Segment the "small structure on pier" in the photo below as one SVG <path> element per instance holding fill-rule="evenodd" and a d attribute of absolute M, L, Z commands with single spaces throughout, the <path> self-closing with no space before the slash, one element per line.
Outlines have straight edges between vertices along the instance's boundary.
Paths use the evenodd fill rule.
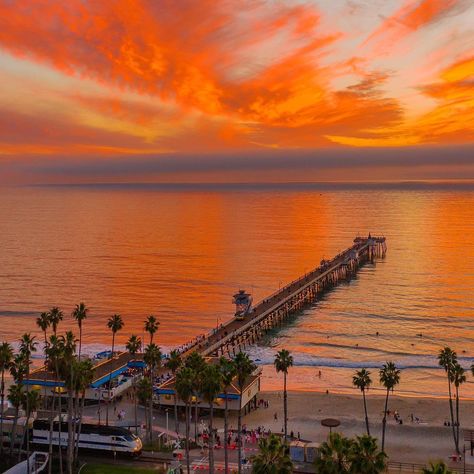
<path fill-rule="evenodd" d="M 235 317 L 238 320 L 242 320 L 250 313 L 252 304 L 252 297 L 250 293 L 248 293 L 244 290 L 238 290 L 240 291 L 233 296 L 233 302 L 236 306 Z"/>

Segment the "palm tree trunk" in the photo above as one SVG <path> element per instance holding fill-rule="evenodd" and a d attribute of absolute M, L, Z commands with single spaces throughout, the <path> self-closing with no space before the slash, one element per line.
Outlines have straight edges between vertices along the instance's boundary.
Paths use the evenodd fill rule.
<path fill-rule="evenodd" d="M 113 332 L 112 344 L 111 355 L 111 363 L 109 380 L 108 385 L 108 394 L 106 406 L 106 426 L 110 425 L 109 424 L 109 407 L 111 391 L 110 386 L 111 382 L 113 365 L 114 347 L 115 332 Z"/>
<path fill-rule="evenodd" d="M 178 407 L 177 404 L 177 398 L 176 391 L 175 389 L 174 396 L 174 410 L 175 426 L 175 430 L 177 436 L 179 432 Z"/>
<path fill-rule="evenodd" d="M 185 446 L 186 456 L 187 474 L 191 474 L 190 465 L 190 457 L 189 448 L 190 426 L 190 410 L 191 408 L 189 403 L 185 403 L 186 424 L 186 435 Z"/>
<path fill-rule="evenodd" d="M 78 358 L 79 363 L 81 359 L 82 339 L 82 322 L 79 326 L 80 335 L 79 336 L 79 343 Z"/>
<path fill-rule="evenodd" d="M 238 422 L 238 473 L 241 474 L 242 464 L 242 439 L 241 435 L 242 415 L 242 392 L 240 392 L 239 401 Z"/>
<path fill-rule="evenodd" d="M 136 384 L 135 377 L 134 375 L 133 382 L 133 386 L 134 406 L 134 413 L 135 429 L 135 433 L 138 437 L 138 424 L 137 407 L 137 403 Z"/>
<path fill-rule="evenodd" d="M 26 424 L 24 428 L 24 434 L 26 431 L 26 443 L 27 465 L 27 472 L 30 473 L 30 458 L 29 460 L 30 453 L 29 436 L 30 432 L 28 424 L 30 415 L 29 396 L 29 382 L 26 386 Z M 29 381 L 29 364 L 30 362 L 28 358 L 27 363 L 27 371 L 26 376 Z M 21 446 L 20 451 L 21 453 Z"/>
<path fill-rule="evenodd" d="M 83 390 L 81 398 L 81 403 L 79 419 L 76 442 L 75 451 L 75 458 L 77 462 L 78 456 L 79 442 L 82 425 L 82 420 L 84 408 L 85 400 L 85 390 Z"/>
<path fill-rule="evenodd" d="M 72 474 L 73 452 L 73 445 L 74 441 L 73 434 L 73 403 L 72 386 L 68 391 L 68 433 L 67 456 L 67 466 L 68 474 Z"/>
<path fill-rule="evenodd" d="M 58 445 L 59 460 L 60 470 L 60 474 L 63 474 L 63 467 L 62 444 L 62 434 L 61 436 L 62 430 L 62 395 L 60 387 L 59 387 L 58 408 L 59 419 L 58 426 L 58 435 L 59 440 Z M 59 374 L 59 369 L 57 361 L 56 362 L 56 374 Z"/>
<path fill-rule="evenodd" d="M 227 391 L 224 391 L 225 399 L 225 403 L 224 424 L 224 456 L 225 470 L 225 474 L 228 474 L 228 442 L 227 444 L 228 436 L 228 404 Z"/>
<path fill-rule="evenodd" d="M 153 417 L 153 397 L 154 389 L 153 391 L 154 373 L 154 368 L 152 365 L 150 368 L 150 380 L 151 392 L 149 402 L 149 442 L 152 443 L 153 441 L 153 425 L 152 421 Z"/>
<path fill-rule="evenodd" d="M 13 452 L 16 439 L 16 431 L 18 419 L 18 415 L 19 407 L 16 407 L 15 410 L 14 421 L 12 427 L 11 440 L 10 453 L 10 457 L 14 456 L 13 455 Z"/>
<path fill-rule="evenodd" d="M 47 339 L 47 334 L 45 330 L 44 333 L 44 341 L 45 347 L 44 345 L 45 357 L 45 361 L 44 380 L 46 383 L 47 377 L 47 366 L 48 360 L 46 355 Z M 47 408 L 46 407 L 47 387 L 45 382 L 44 388 L 43 401 L 43 408 Z"/>
<path fill-rule="evenodd" d="M 198 433 L 197 425 L 198 415 L 198 400 L 196 395 L 195 407 L 194 420 L 194 433 L 195 443 L 197 443 Z"/>
<path fill-rule="evenodd" d="M 459 421 L 459 388 L 457 385 L 456 390 L 456 438 L 455 442 L 456 450 L 457 454 L 460 454 L 459 443 L 460 422 Z"/>
<path fill-rule="evenodd" d="M 210 405 L 210 411 L 209 432 L 209 474 L 214 474 L 214 440 L 213 419 L 213 402 L 211 402 Z"/>
<path fill-rule="evenodd" d="M 287 441 L 287 374 L 288 373 L 284 372 L 284 438 L 285 444 Z"/>
<path fill-rule="evenodd" d="M 368 414 L 367 410 L 366 397 L 365 390 L 362 390 L 363 396 L 364 409 L 365 415 L 366 427 L 367 431 L 367 435 L 370 436 L 370 432 Z"/>
<path fill-rule="evenodd" d="M 1 402 L 0 411 L 0 437 L 1 441 L 0 446 L 0 456 L 2 456 L 3 458 L 4 444 L 3 419 L 4 409 L 4 404 L 5 392 L 4 394 L 5 387 L 4 374 L 4 370 L 2 370 L 1 373 L 0 400 L 1 398 L 0 404 Z"/>
<path fill-rule="evenodd" d="M 455 421 L 454 417 L 454 413 L 452 397 L 452 392 L 451 388 L 450 375 L 448 371 L 448 386 L 449 402 L 450 410 L 451 422 L 453 438 L 456 447 L 457 443 L 456 438 L 456 432 L 454 422 Z"/>
<path fill-rule="evenodd" d="M 385 402 L 384 409 L 384 416 L 382 422 L 382 444 L 381 449 L 384 453 L 385 439 L 386 421 L 388 405 L 389 391 L 389 389 L 387 389 Z"/>
<path fill-rule="evenodd" d="M 54 414 L 55 402 L 56 396 L 55 391 L 53 391 L 52 404 L 50 412 L 50 419 L 49 438 L 49 442 L 48 451 L 50 462 L 49 460 L 48 467 L 48 474 L 51 474 L 53 454 L 52 444 L 53 432 Z"/>

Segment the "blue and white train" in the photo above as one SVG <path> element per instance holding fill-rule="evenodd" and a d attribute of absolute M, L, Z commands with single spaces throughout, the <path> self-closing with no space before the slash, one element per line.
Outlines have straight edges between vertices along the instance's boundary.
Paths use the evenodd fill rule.
<path fill-rule="evenodd" d="M 138 456 L 142 451 L 142 440 L 125 428 L 108 426 L 102 426 L 85 423 L 81 425 L 78 448 L 99 451 L 106 451 L 121 454 L 128 454 L 134 456 Z M 50 420 L 38 419 L 33 422 L 31 442 L 36 445 L 49 445 L 50 435 Z M 68 438 L 68 423 L 55 421 L 53 424 L 52 441 L 53 446 L 60 445 L 66 447 Z"/>

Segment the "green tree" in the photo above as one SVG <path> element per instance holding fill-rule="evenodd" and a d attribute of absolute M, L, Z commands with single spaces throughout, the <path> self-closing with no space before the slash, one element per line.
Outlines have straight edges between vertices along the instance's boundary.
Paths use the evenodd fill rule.
<path fill-rule="evenodd" d="M 37 411 L 39 407 L 41 397 L 40 396 L 40 390 L 34 389 L 25 393 L 24 391 L 21 403 L 21 408 L 25 411 L 27 423 L 24 427 L 28 426 L 28 422 L 31 416 L 31 414 Z M 29 435 L 29 430 L 23 429 L 22 440 L 21 446 L 23 446 L 25 441 L 25 437 Z M 29 464 L 29 453 L 28 451 L 29 447 L 27 447 L 27 467 Z M 21 448 L 20 446 L 18 460 L 21 461 Z"/>
<path fill-rule="evenodd" d="M 242 465 L 242 401 L 243 391 L 247 380 L 256 368 L 256 366 L 246 353 L 239 352 L 234 359 L 234 364 L 236 369 L 237 379 L 237 384 L 239 391 L 239 400 L 238 423 L 238 464 L 239 474 L 241 473 Z"/>
<path fill-rule="evenodd" d="M 277 353 L 274 361 L 274 365 L 277 373 L 283 372 L 284 378 L 284 388 L 283 392 L 284 398 L 283 397 L 284 405 L 284 439 L 287 443 L 287 424 L 288 420 L 287 407 L 287 380 L 288 370 L 293 364 L 293 358 L 288 350 L 282 349 Z"/>
<path fill-rule="evenodd" d="M 363 369 L 356 371 L 353 377 L 353 385 L 361 391 L 363 396 L 363 403 L 365 416 L 367 435 L 370 436 L 370 431 L 368 415 L 366 399 L 366 392 L 369 388 L 372 382 L 370 376 L 370 372 L 364 368 Z"/>
<path fill-rule="evenodd" d="M 115 334 L 123 328 L 124 324 L 122 317 L 118 314 L 115 314 L 109 318 L 107 322 L 107 327 L 111 330 L 112 334 L 111 358 L 112 362 L 114 358 L 115 338 Z M 109 421 L 109 407 L 111 395 L 111 383 L 113 368 L 113 363 L 111 366 L 108 384 L 108 394 L 106 406 L 106 424 L 108 427 Z"/>
<path fill-rule="evenodd" d="M 87 317 L 89 310 L 83 302 L 77 304 L 72 313 L 73 318 L 77 321 L 79 329 L 79 341 L 78 360 L 81 361 L 82 339 L 82 330 L 83 322 Z"/>
<path fill-rule="evenodd" d="M 186 457 L 187 473 L 191 474 L 190 465 L 189 445 L 190 435 L 190 412 L 191 402 L 194 391 L 193 383 L 194 381 L 194 375 L 193 370 L 189 367 L 184 366 L 176 373 L 175 390 L 180 398 L 185 405 L 185 414 L 186 418 L 185 425 L 185 447 Z"/>
<path fill-rule="evenodd" d="M 50 314 L 47 312 L 42 312 L 38 318 L 36 319 L 36 323 L 39 329 L 43 332 L 44 336 L 44 345 L 43 349 L 45 358 L 45 366 L 47 365 L 46 356 L 46 349 L 48 340 L 47 339 L 47 331 L 51 323 L 50 318 Z M 47 388 L 45 383 L 44 387 L 43 400 L 43 404 L 46 408 L 46 392 Z M 45 369 L 44 374 L 44 380 L 46 381 L 47 376 L 47 372 Z"/>
<path fill-rule="evenodd" d="M 384 451 L 385 443 L 385 436 L 387 416 L 389 393 L 394 391 L 395 386 L 399 384 L 400 380 L 400 371 L 393 362 L 388 361 L 382 367 L 379 372 L 379 376 L 380 382 L 386 390 L 386 394 L 384 408 L 384 414 L 382 422 L 382 451 Z"/>
<path fill-rule="evenodd" d="M 144 360 L 149 370 L 150 388 L 150 395 L 148 405 L 148 439 L 151 444 L 153 441 L 153 405 L 154 383 L 154 379 L 155 369 L 160 367 L 162 359 L 162 354 L 159 347 L 155 343 L 151 343 L 145 348 L 144 355 Z"/>
<path fill-rule="evenodd" d="M 10 386 L 8 390 L 8 399 L 15 410 L 14 417 L 11 434 L 10 457 L 12 457 L 14 448 L 17 443 L 17 433 L 16 435 L 19 413 L 19 409 L 23 402 L 24 396 L 23 383 L 18 383 Z M 21 443 L 19 443 L 21 447 Z"/>
<path fill-rule="evenodd" d="M 446 373 L 448 384 L 449 406 L 453 439 L 455 445 L 456 451 L 459 455 L 459 447 L 456 430 L 455 423 L 454 409 L 453 405 L 452 384 L 452 378 L 453 370 L 457 362 L 457 353 L 450 348 L 446 346 L 439 352 L 438 357 L 439 366 L 443 367 Z"/>
<path fill-rule="evenodd" d="M 35 336 L 32 336 L 28 333 L 24 333 L 20 340 L 20 344 L 19 351 L 23 358 L 26 368 L 26 379 L 29 379 L 30 368 L 31 362 L 31 357 L 32 353 L 36 351 L 36 347 Z M 30 465 L 29 459 L 30 453 L 30 446 L 29 442 L 30 438 L 30 433 L 28 429 L 26 429 L 26 437 L 27 459 L 27 469 L 29 473 Z M 29 380 L 26 386 L 26 411 L 29 415 L 30 411 L 28 404 L 30 399 L 29 394 Z M 26 419 L 28 420 L 28 414 Z"/>
<path fill-rule="evenodd" d="M 455 471 L 450 470 L 446 464 L 442 461 L 437 461 L 439 462 L 430 462 L 430 464 L 428 468 L 423 468 L 421 472 L 423 474 L 455 474 Z"/>
<path fill-rule="evenodd" d="M 53 330 L 53 334 L 56 335 L 57 333 L 57 328 L 59 324 L 59 322 L 63 320 L 63 312 L 57 307 L 53 307 L 49 312 L 49 318 L 50 324 Z"/>
<path fill-rule="evenodd" d="M 456 363 L 452 369 L 451 377 L 451 381 L 455 388 L 455 401 L 456 423 L 456 450 L 459 455 L 460 450 L 459 448 L 460 434 L 460 425 L 459 396 L 459 388 L 466 380 L 465 370 L 461 367 L 459 363 Z"/>
<path fill-rule="evenodd" d="M 378 449 L 377 440 L 369 435 L 364 435 L 362 436 L 357 436 L 355 441 L 353 442 L 350 455 L 351 463 L 351 467 L 350 472 L 354 474 L 378 474 L 386 471 L 387 465 L 387 457 L 385 453 Z"/>
<path fill-rule="evenodd" d="M 133 358 L 141 348 L 141 339 L 137 336 L 132 334 L 126 344 L 126 349 Z M 135 375 L 132 379 L 132 388 L 134 400 L 134 413 L 135 429 L 135 433 L 138 434 L 137 406 L 136 385 L 136 378 Z"/>
<path fill-rule="evenodd" d="M 152 344 L 154 335 L 158 330 L 160 324 L 156 317 L 152 315 L 149 315 L 145 321 L 144 326 L 145 331 L 149 333 L 150 337 L 150 344 Z"/>
<path fill-rule="evenodd" d="M 185 360 L 185 365 L 192 369 L 194 378 L 193 383 L 193 398 L 195 402 L 194 419 L 194 439 L 197 444 L 197 439 L 198 431 L 197 429 L 198 411 L 199 402 L 202 374 L 206 364 L 204 358 L 197 351 L 193 351 Z"/>
<path fill-rule="evenodd" d="M 3 456 L 4 447 L 3 430 L 4 406 L 5 404 L 5 372 L 10 370 L 11 366 L 13 362 L 13 350 L 10 344 L 4 341 L 0 346 L 0 370 L 1 374 L 0 397 L 0 440 L 1 438 L 0 447 L 0 456 Z"/>
<path fill-rule="evenodd" d="M 224 394 L 225 399 L 224 422 L 224 454 L 225 472 L 228 473 L 228 391 L 236 375 L 236 370 L 235 365 L 232 360 L 230 360 L 222 356 L 219 360 L 219 366 L 221 374 L 222 380 L 222 386 Z"/>
<path fill-rule="evenodd" d="M 252 474 L 291 474 L 293 471 L 293 465 L 289 455 L 289 450 L 287 445 L 278 437 L 274 435 L 271 435 L 267 438 L 261 438 L 259 442 L 259 450 L 257 454 L 252 457 Z"/>
<path fill-rule="evenodd" d="M 352 461 L 351 456 L 354 442 L 338 433 L 334 432 L 329 435 L 328 440 L 320 445 L 319 454 L 315 462 L 316 469 L 316 473 L 325 474 L 347 474 L 351 473 L 351 469 Z"/>
<path fill-rule="evenodd" d="M 177 350 L 172 350 L 170 354 L 166 364 L 167 368 L 171 371 L 174 377 L 176 377 L 176 374 L 182 364 L 182 360 L 180 354 Z M 175 431 L 178 436 L 179 430 L 179 425 L 177 405 L 177 397 L 176 390 L 174 390 L 174 409 L 175 427 Z"/>
<path fill-rule="evenodd" d="M 213 416 L 214 418 L 214 401 L 221 391 L 222 381 L 221 373 L 217 365 L 209 364 L 203 369 L 201 391 L 204 400 L 209 404 L 210 415 L 209 424 L 209 473 L 214 474 L 214 447 L 215 443 L 214 439 Z"/>

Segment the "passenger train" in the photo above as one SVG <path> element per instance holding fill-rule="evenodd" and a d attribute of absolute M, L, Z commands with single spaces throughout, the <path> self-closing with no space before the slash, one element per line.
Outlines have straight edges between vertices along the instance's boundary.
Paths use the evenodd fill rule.
<path fill-rule="evenodd" d="M 142 450 L 142 443 L 141 439 L 126 429 L 121 427 L 101 426 L 93 424 L 83 423 L 81 426 L 81 430 L 78 447 L 81 449 L 86 449 L 98 451 L 107 451 L 119 454 L 120 453 L 138 456 Z M 49 445 L 50 435 L 50 424 L 49 420 L 43 419 L 37 419 L 33 422 L 31 442 L 36 445 Z M 66 447 L 68 438 L 68 423 L 63 421 L 59 431 L 59 421 L 53 422 L 52 444 L 56 446 L 60 445 Z"/>

